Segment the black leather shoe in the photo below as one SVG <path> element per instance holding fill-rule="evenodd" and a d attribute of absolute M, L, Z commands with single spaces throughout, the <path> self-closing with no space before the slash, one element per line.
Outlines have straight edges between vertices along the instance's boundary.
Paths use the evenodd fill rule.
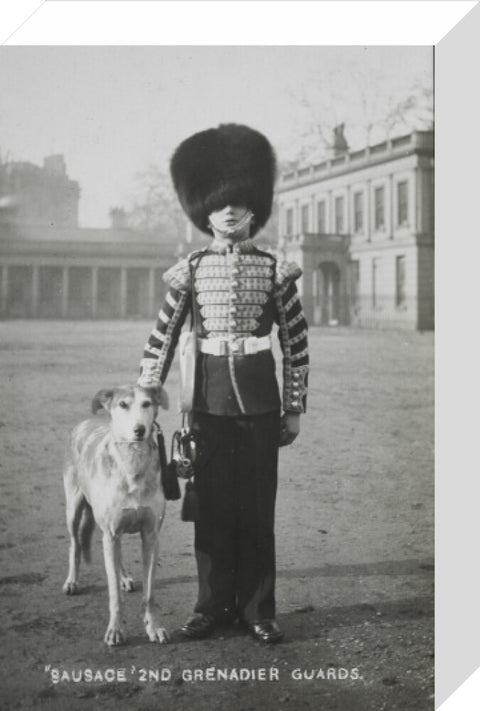
<path fill-rule="evenodd" d="M 275 643 L 281 641 L 284 636 L 275 620 L 262 620 L 248 623 L 248 629 L 251 635 L 257 640 L 267 643 Z"/>
<path fill-rule="evenodd" d="M 212 634 L 216 626 L 215 621 L 212 617 L 201 613 L 196 613 L 192 616 L 191 616 L 181 628 L 181 631 L 184 635 L 194 639 L 201 639 L 207 637 Z"/>

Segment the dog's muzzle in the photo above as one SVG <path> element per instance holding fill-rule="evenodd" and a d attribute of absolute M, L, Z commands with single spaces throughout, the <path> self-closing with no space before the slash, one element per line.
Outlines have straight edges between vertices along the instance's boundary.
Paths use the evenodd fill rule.
<path fill-rule="evenodd" d="M 146 431 L 146 427 L 143 425 L 139 425 L 135 426 L 133 431 L 136 438 L 136 439 L 141 440 L 144 438 Z"/>

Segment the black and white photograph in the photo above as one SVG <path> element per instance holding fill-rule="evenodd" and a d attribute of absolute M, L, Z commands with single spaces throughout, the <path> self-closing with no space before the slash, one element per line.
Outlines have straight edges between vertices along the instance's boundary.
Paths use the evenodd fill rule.
<path fill-rule="evenodd" d="M 110 709 L 223 710 L 426 711 L 434 708 L 434 541 L 435 117 L 434 94 L 435 48 L 431 45 L 358 45 L 318 46 L 180 45 L 164 46 L 1 46 L 0 53 L 0 312 L 1 352 L 0 572 L 2 709 Z"/>

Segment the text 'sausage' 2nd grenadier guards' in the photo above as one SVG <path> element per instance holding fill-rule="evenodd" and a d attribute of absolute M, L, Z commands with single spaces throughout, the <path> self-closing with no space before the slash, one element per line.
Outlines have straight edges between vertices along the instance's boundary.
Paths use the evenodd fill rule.
<path fill-rule="evenodd" d="M 258 131 L 236 124 L 227 124 L 192 135 L 178 147 L 171 161 L 172 179 L 183 208 L 196 227 L 214 237 L 208 246 L 179 261 L 163 275 L 169 290 L 144 350 L 139 383 L 148 386 L 165 383 L 182 327 L 193 310 L 197 347 L 193 419 L 201 440 L 196 468 L 196 485 L 199 494 L 200 520 L 195 523 L 195 549 L 199 574 L 199 593 L 194 616 L 182 629 L 190 637 L 207 636 L 217 623 L 239 619 L 246 623 L 255 638 L 268 642 L 282 638 L 275 620 L 275 563 L 273 527 L 277 477 L 278 445 L 291 443 L 298 432 L 299 414 L 305 412 L 308 371 L 307 326 L 295 282 L 302 272 L 296 264 L 281 260 L 254 245 L 253 236 L 266 223 L 271 212 L 276 159 L 268 140 Z M 283 397 L 280 397 L 272 351 L 272 329 L 277 331 L 283 356 Z"/>

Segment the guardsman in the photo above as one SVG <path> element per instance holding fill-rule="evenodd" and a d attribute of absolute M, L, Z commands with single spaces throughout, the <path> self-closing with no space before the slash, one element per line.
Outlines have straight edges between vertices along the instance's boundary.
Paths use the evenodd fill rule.
<path fill-rule="evenodd" d="M 210 245 L 173 265 L 163 277 L 170 288 L 144 350 L 139 381 L 144 387 L 165 383 L 182 327 L 190 313 L 197 338 L 197 351 L 192 425 L 197 441 L 195 485 L 199 503 L 199 516 L 195 524 L 195 551 L 200 585 L 194 612 L 181 629 L 188 638 L 208 637 L 218 625 L 241 621 L 255 638 L 267 643 L 280 641 L 283 635 L 276 621 L 274 515 L 277 482 L 278 447 L 292 442 L 299 433 L 301 413 L 305 412 L 308 369 L 307 327 L 295 282 L 302 272 L 296 264 L 278 261 L 272 254 L 256 247 L 253 237 L 271 215 L 275 174 L 275 155 L 267 138 L 252 128 L 236 124 L 226 124 L 194 134 L 176 148 L 170 164 L 173 183 L 183 209 L 196 227 L 211 236 Z M 276 379 L 271 332 L 276 326 L 283 356 L 283 398 Z"/>

